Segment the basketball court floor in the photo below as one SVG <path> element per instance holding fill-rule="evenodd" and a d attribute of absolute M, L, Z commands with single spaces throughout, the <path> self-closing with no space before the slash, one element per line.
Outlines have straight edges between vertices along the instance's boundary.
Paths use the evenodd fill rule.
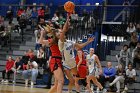
<path fill-rule="evenodd" d="M 0 93 L 48 93 L 48 90 L 50 89 L 37 88 L 33 87 L 35 88 L 29 87 L 24 87 L 24 85 L 23 84 L 17 85 L 10 84 L 6 85 L 4 84 L 0 84 Z M 67 88 L 67 86 L 64 86 L 63 93 L 68 93 Z M 83 91 L 79 93 L 89 93 L 85 91 L 85 90 L 81 90 Z M 74 91 L 73 89 L 73 93 L 77 93 Z M 92 93 L 96 93 L 98 92 L 94 92 Z M 99 92 L 97 93 L 101 93 L 103 92 Z"/>

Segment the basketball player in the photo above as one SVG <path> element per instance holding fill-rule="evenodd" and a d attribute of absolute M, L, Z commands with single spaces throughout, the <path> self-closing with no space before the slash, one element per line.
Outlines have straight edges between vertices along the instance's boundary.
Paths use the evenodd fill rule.
<path fill-rule="evenodd" d="M 58 47 L 58 40 L 60 33 L 59 35 L 59 30 L 61 29 L 55 29 L 54 31 L 54 28 L 52 32 L 51 30 L 52 38 L 47 40 L 44 39 L 44 35 L 46 34 L 44 29 L 40 27 L 42 29 L 41 34 L 39 41 L 39 43 L 44 44 L 42 45 L 50 46 L 50 50 L 51 50 L 52 57 L 51 57 L 49 65 L 52 72 L 53 72 L 55 80 L 53 88 L 52 86 L 48 93 L 56 93 L 54 92 L 58 93 L 62 93 L 62 90 L 64 82 L 64 77 L 62 69 L 62 63 L 61 61 L 62 57 Z M 65 31 L 66 29 L 65 27 L 67 26 L 64 26 Z"/>
<path fill-rule="evenodd" d="M 100 62 L 100 61 L 97 55 L 94 54 L 94 48 L 90 48 L 90 52 L 86 57 L 88 69 L 89 75 L 87 76 L 87 80 L 88 86 L 90 86 L 90 82 L 92 79 L 93 83 L 100 89 L 104 91 L 103 92 L 107 91 L 106 90 L 106 89 L 103 90 L 103 86 L 99 83 L 96 77 L 96 74 L 98 77 L 97 73 L 102 74 L 102 68 Z M 99 69 L 99 72 L 95 71 L 98 69 Z"/>
<path fill-rule="evenodd" d="M 88 89 L 89 93 L 93 93 L 91 89 L 90 90 L 90 86 L 88 86 L 86 81 L 87 71 L 87 65 L 86 60 L 84 54 L 85 53 L 81 50 L 78 50 L 77 52 L 76 59 L 75 57 L 77 67 L 78 75 L 79 76 L 75 77 L 75 81 L 76 93 L 80 93 L 80 86 L 78 81 L 81 80 L 82 85 L 87 88 L 87 91 Z"/>
<path fill-rule="evenodd" d="M 66 40 L 66 39 L 65 35 L 68 30 L 69 26 L 69 18 L 67 18 L 68 22 L 67 20 L 67 27 L 65 24 L 65 28 L 67 28 L 67 30 L 63 29 L 61 33 L 60 31 L 60 38 L 58 42 L 59 48 L 62 54 L 63 60 L 63 65 L 66 76 L 68 78 L 69 82 L 68 89 L 69 93 L 72 93 L 72 88 L 74 84 L 74 80 L 73 76 L 76 76 L 77 75 L 77 71 L 74 52 L 75 48 L 77 50 L 81 49 L 93 41 L 95 39 L 92 37 L 88 38 L 88 41 L 84 43 L 80 44 L 74 42 L 70 40 Z"/>

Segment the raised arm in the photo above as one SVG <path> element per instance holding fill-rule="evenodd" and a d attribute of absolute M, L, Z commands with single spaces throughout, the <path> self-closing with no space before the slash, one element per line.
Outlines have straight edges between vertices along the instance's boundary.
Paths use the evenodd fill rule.
<path fill-rule="evenodd" d="M 44 45 L 49 46 L 49 41 L 44 39 L 44 37 L 45 31 L 43 30 L 39 33 L 41 33 L 40 37 L 38 41 L 40 44 Z"/>
<path fill-rule="evenodd" d="M 87 41 L 84 43 L 80 43 L 82 44 L 75 43 L 75 47 L 77 50 L 81 49 L 90 43 L 94 41 L 95 37 L 89 37 Z"/>
<path fill-rule="evenodd" d="M 63 27 L 61 34 L 60 33 L 60 38 L 61 42 L 64 42 L 65 40 L 65 34 L 69 29 L 70 24 L 69 21 L 69 17 L 68 17 Z"/>

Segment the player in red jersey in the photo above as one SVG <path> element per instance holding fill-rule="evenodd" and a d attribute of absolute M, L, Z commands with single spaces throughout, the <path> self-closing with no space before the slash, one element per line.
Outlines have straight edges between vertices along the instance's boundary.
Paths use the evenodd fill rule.
<path fill-rule="evenodd" d="M 76 57 L 75 58 L 77 67 L 78 75 L 75 79 L 75 83 L 76 91 L 78 93 L 80 93 L 80 87 L 78 83 L 79 80 L 81 80 L 82 85 L 86 87 L 89 92 L 92 93 L 92 91 L 88 85 L 87 87 L 86 77 L 88 72 L 87 71 L 87 65 L 86 61 L 84 57 L 84 52 L 82 50 L 78 50 L 77 53 Z"/>
<path fill-rule="evenodd" d="M 52 56 L 51 54 L 51 59 L 49 64 L 50 68 L 54 75 L 55 81 L 53 88 L 52 86 L 48 93 L 56 93 L 54 92 L 58 93 L 62 93 L 62 90 L 64 82 L 64 75 L 62 69 L 62 63 L 61 61 L 62 57 L 58 47 L 58 41 L 61 31 L 62 30 L 67 30 L 68 23 L 67 20 L 63 28 L 63 29 L 54 29 L 51 31 L 52 37 L 51 39 L 46 40 L 45 41 L 44 36 L 46 33 L 45 31 L 42 27 L 41 30 L 42 28 L 41 35 L 39 40 L 39 44 L 40 43 L 42 44 L 50 47 L 51 52 Z M 48 32 L 50 32 L 49 30 Z"/>

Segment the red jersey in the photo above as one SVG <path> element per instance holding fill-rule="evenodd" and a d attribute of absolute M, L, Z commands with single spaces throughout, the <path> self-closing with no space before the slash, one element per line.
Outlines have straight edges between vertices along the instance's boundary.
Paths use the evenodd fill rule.
<path fill-rule="evenodd" d="M 80 78 L 86 78 L 87 72 L 87 70 L 86 61 L 84 57 L 84 53 L 81 49 L 82 53 L 82 62 L 78 68 L 78 74 Z M 76 60 L 76 64 L 78 64 L 79 60 L 79 58 L 77 54 L 75 60 Z"/>
<path fill-rule="evenodd" d="M 11 70 L 11 69 L 14 65 L 14 60 L 8 61 L 10 60 L 7 60 L 6 65 L 6 70 L 9 70 L 7 71 Z"/>
<path fill-rule="evenodd" d="M 84 55 L 84 53 L 81 49 L 82 53 L 82 63 L 80 64 L 85 65 L 86 65 L 86 61 Z M 78 54 L 77 56 L 76 54 L 75 61 L 76 59 L 76 64 L 78 64 L 79 60 Z"/>
<path fill-rule="evenodd" d="M 57 56 L 61 57 L 61 53 L 57 44 L 54 44 L 50 46 L 50 48 L 52 55 L 50 56 Z M 48 39 L 48 40 L 51 44 L 52 40 L 52 39 Z"/>

